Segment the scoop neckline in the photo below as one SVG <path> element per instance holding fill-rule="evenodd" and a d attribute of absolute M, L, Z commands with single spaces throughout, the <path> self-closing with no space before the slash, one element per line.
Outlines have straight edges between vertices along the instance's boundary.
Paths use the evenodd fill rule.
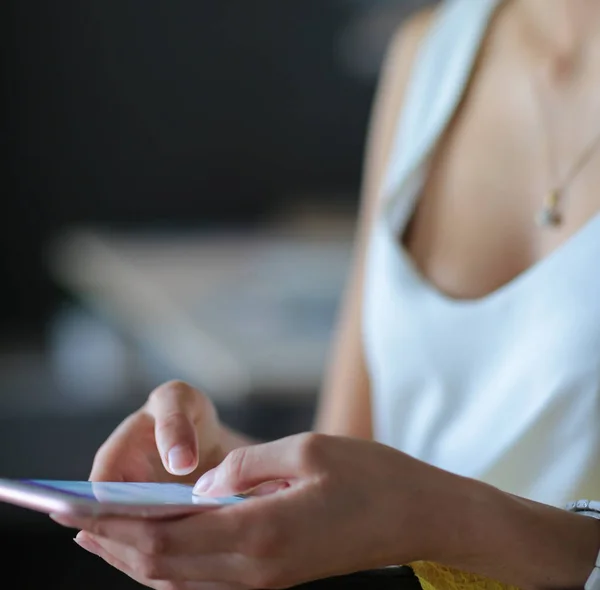
<path fill-rule="evenodd" d="M 395 191 L 396 195 L 407 188 L 408 180 L 416 176 L 418 180 L 416 189 L 404 197 L 406 201 L 400 218 L 391 223 L 388 207 L 393 201 L 385 203 L 382 212 L 384 230 L 393 248 L 413 278 L 430 296 L 447 305 L 459 307 L 474 307 L 484 305 L 500 299 L 545 270 L 556 261 L 566 256 L 571 249 L 588 234 L 595 225 L 600 222 L 600 210 L 595 213 L 577 230 L 550 252 L 498 287 L 480 297 L 455 297 L 448 294 L 434 284 L 421 270 L 402 240 L 409 222 L 414 214 L 421 195 L 437 140 L 433 140 L 421 154 L 420 158 L 406 171 L 403 179 Z M 485 40 L 488 35 L 497 12 L 505 0 L 490 0 L 484 30 L 471 61 L 475 63 L 482 50 Z M 455 111 L 453 110 L 446 119 L 436 135 L 439 139 L 451 121 Z M 460 103 L 468 86 L 467 82 L 456 99 L 456 104 Z"/>
<path fill-rule="evenodd" d="M 385 224 L 385 233 L 397 255 L 413 278 L 425 292 L 437 300 L 447 305 L 464 308 L 481 306 L 502 299 L 534 279 L 538 275 L 543 273 L 566 257 L 588 234 L 592 233 L 596 225 L 600 223 L 600 211 L 596 211 L 581 227 L 555 248 L 509 280 L 486 294 L 479 297 L 455 297 L 448 294 L 438 287 L 420 270 L 410 252 L 399 239 L 399 234 L 391 230 L 389 225 Z"/>

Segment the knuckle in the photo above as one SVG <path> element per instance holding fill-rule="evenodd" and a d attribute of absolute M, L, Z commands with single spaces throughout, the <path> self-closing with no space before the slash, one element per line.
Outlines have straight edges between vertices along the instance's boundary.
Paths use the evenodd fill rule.
<path fill-rule="evenodd" d="M 149 401 L 160 401 L 174 398 L 177 399 L 188 398 L 195 395 L 195 390 L 186 382 L 179 380 L 171 380 L 161 385 L 152 391 L 149 396 Z"/>
<path fill-rule="evenodd" d="M 227 476 L 232 477 L 235 481 L 242 477 L 246 458 L 246 452 L 244 448 L 237 448 L 230 452 L 225 459 L 224 465 Z"/>
<path fill-rule="evenodd" d="M 155 557 L 142 554 L 140 554 L 136 559 L 133 565 L 133 569 L 136 576 L 142 579 L 149 580 L 163 580 L 169 577 L 163 562 Z"/>
<path fill-rule="evenodd" d="M 102 521 L 94 519 L 94 520 L 89 521 L 89 525 L 85 527 L 85 530 L 91 534 L 99 537 L 104 538 L 107 536 L 106 532 L 106 528 Z"/>
<path fill-rule="evenodd" d="M 322 462 L 328 437 L 325 435 L 318 433 L 306 433 L 298 437 L 298 455 L 300 463 L 300 467 L 309 469 L 317 467 Z"/>
<path fill-rule="evenodd" d="M 158 523 L 149 523 L 142 523 L 141 536 L 141 549 L 144 554 L 151 557 L 157 557 L 168 553 L 170 544 L 168 536 L 163 527 Z"/>
<path fill-rule="evenodd" d="M 176 428 L 180 425 L 182 421 L 187 421 L 188 417 L 186 413 L 183 409 L 178 410 L 174 410 L 161 416 L 159 420 L 157 420 L 156 427 L 157 431 L 169 431 Z"/>

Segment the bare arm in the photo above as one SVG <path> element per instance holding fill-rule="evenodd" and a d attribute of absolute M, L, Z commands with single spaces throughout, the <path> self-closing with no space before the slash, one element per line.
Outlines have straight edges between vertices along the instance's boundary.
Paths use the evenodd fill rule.
<path fill-rule="evenodd" d="M 514 496 L 477 481 L 455 477 L 454 482 L 438 492 L 437 510 L 431 511 L 423 525 L 432 528 L 431 538 L 437 540 L 428 559 L 445 564 L 461 571 L 472 572 L 528 590 L 571 589 L 582 588 L 591 571 L 600 547 L 600 521 Z M 423 566 L 416 564 L 417 572 Z"/>
<path fill-rule="evenodd" d="M 591 570 L 600 545 L 600 522 L 512 496 L 479 482 L 456 477 L 456 489 L 445 490 L 440 500 L 438 513 L 429 511 L 435 522 L 425 522 L 424 526 L 439 531 L 438 538 L 444 546 L 435 548 L 435 560 L 463 571 L 471 571 L 529 589 L 582 587 Z M 352 270 L 341 309 L 329 369 L 326 376 L 315 427 L 317 431 L 330 434 L 372 439 L 370 387 L 362 346 L 361 313 L 365 254 L 383 177 L 389 156 L 407 81 L 418 46 L 430 23 L 433 10 L 420 12 L 404 26 L 390 48 L 377 96 L 373 113 L 367 147 L 359 222 Z M 445 506 L 445 499 L 456 494 L 462 501 Z M 450 515 L 450 522 L 439 514 Z"/>
<path fill-rule="evenodd" d="M 417 13 L 401 28 L 390 48 L 382 74 L 374 106 L 367 144 L 360 212 L 353 264 L 341 307 L 331 358 L 326 376 L 316 419 L 315 430 L 329 434 L 372 439 L 370 388 L 363 351 L 361 321 L 365 255 L 385 171 L 396 131 L 398 115 L 401 109 L 406 85 L 419 44 L 429 26 L 434 10 L 428 9 Z"/>

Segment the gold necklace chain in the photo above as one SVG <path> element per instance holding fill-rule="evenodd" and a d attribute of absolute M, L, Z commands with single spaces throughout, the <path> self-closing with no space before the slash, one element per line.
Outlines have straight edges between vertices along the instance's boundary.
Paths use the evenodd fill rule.
<path fill-rule="evenodd" d="M 600 145 L 600 130 L 593 138 L 593 139 L 582 151 L 578 158 L 576 158 L 570 171 L 565 177 L 563 181 L 558 183 L 548 191 L 541 208 L 536 215 L 536 222 L 539 227 L 554 227 L 558 226 L 562 223 L 563 219 L 560 209 L 561 201 L 571 184 L 586 166 Z M 547 117 L 539 116 L 543 121 L 546 149 L 546 153 L 549 169 L 558 170 L 551 153 L 551 145 L 549 129 L 549 125 L 547 121 Z M 536 84 L 533 82 L 535 96 L 540 107 L 542 105 L 541 92 Z M 544 109 L 540 108 L 540 112 Z"/>

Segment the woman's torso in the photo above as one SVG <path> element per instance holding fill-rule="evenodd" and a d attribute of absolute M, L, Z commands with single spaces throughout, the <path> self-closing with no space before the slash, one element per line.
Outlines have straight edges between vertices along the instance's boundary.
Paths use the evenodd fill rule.
<path fill-rule="evenodd" d="M 531 78 L 540 45 L 521 43 L 527 31 L 517 26 L 519 3 L 488 0 L 455 0 L 444 5 L 416 63 L 404 115 L 415 115 L 400 126 L 398 143 L 390 158 L 382 215 L 376 221 L 366 271 L 365 306 L 365 349 L 371 377 L 376 438 L 444 468 L 487 481 L 509 491 L 552 503 L 596 491 L 600 483 L 600 268 L 600 195 L 600 151 L 596 154 L 570 187 L 564 203 L 564 223 L 558 228 L 538 228 L 533 220 L 555 178 L 562 178 L 593 132 L 600 130 L 600 112 L 593 106 L 599 95 L 590 82 L 562 85 L 552 99 L 552 113 L 565 113 L 552 124 L 550 138 L 543 131 L 548 109 L 540 110 Z M 430 80 L 462 77 L 466 81 L 445 96 Z M 545 140 L 550 139 L 558 164 L 549 169 Z M 411 101 L 431 106 L 432 117 L 426 108 L 411 108 Z M 462 38 L 471 27 L 471 42 Z M 429 143 L 420 136 L 430 133 Z"/>

